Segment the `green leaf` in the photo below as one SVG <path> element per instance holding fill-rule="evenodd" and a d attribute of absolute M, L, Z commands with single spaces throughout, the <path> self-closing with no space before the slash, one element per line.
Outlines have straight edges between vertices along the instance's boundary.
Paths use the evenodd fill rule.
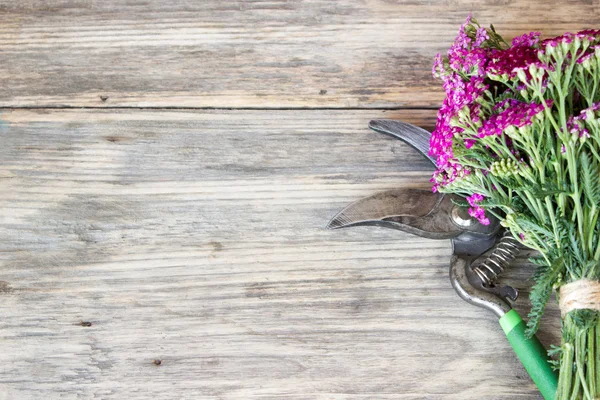
<path fill-rule="evenodd" d="M 526 336 L 529 337 L 533 336 L 539 327 L 540 321 L 548 301 L 552 292 L 552 286 L 558 277 L 562 267 L 563 259 L 562 257 L 558 257 L 553 261 L 551 265 L 543 265 L 538 267 L 534 275 L 535 284 L 532 288 L 530 295 L 530 299 L 532 306 L 530 313 L 528 315 L 529 319 L 527 323 Z"/>
<path fill-rule="evenodd" d="M 580 156 L 581 174 L 581 178 L 586 199 L 591 202 L 591 205 L 600 206 L 600 179 L 598 166 L 596 161 L 591 161 L 588 152 L 582 152 Z"/>
<path fill-rule="evenodd" d="M 533 231 L 546 237 L 553 237 L 554 235 L 550 229 L 534 220 L 533 218 L 521 214 L 516 216 L 516 223 L 521 227 L 523 231 Z"/>

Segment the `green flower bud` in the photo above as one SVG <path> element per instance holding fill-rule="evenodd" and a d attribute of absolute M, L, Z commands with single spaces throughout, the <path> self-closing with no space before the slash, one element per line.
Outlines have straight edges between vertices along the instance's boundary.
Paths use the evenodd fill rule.
<path fill-rule="evenodd" d="M 545 69 L 541 68 L 539 68 L 536 73 L 536 77 L 540 82 L 543 78 L 545 73 L 546 73 Z"/>
<path fill-rule="evenodd" d="M 527 77 L 525 72 L 523 68 L 516 68 L 517 76 L 519 80 L 525 83 L 526 81 L 527 83 Z"/>
<path fill-rule="evenodd" d="M 511 125 L 506 128 L 505 127 L 504 133 L 508 135 L 509 137 L 513 137 L 517 135 L 517 128 L 513 125 Z"/>
<path fill-rule="evenodd" d="M 532 77 L 536 76 L 538 71 L 538 69 L 536 65 L 532 63 L 532 64 L 529 65 L 529 72 Z"/>
<path fill-rule="evenodd" d="M 595 116 L 593 111 L 591 110 L 586 110 L 585 114 L 586 116 L 586 122 L 588 122 L 588 123 L 594 120 L 595 120 Z"/>
<path fill-rule="evenodd" d="M 573 145 L 575 145 L 579 138 L 579 136 L 575 134 L 576 135 L 571 135 L 569 139 L 569 143 L 573 144 L 572 148 L 573 147 L 576 147 Z"/>
<path fill-rule="evenodd" d="M 520 172 L 520 166 L 514 160 L 510 159 L 502 159 L 491 164 L 490 168 L 490 172 L 495 176 L 500 177 L 507 177 L 519 174 Z"/>
<path fill-rule="evenodd" d="M 515 213 L 511 212 L 507 214 L 504 220 L 504 221 L 501 222 L 502 226 L 509 228 L 512 227 L 517 227 L 516 222 L 516 217 Z"/>

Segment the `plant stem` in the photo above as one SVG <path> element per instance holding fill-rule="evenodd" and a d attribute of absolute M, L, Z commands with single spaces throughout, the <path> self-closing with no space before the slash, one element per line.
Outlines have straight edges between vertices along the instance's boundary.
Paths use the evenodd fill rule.
<path fill-rule="evenodd" d="M 560 363 L 560 370 L 556 400 L 570 399 L 575 400 L 594 400 L 600 397 L 600 356 L 600 327 L 598 321 L 590 325 L 580 326 L 570 314 L 563 319 L 562 330 L 562 353 Z"/>

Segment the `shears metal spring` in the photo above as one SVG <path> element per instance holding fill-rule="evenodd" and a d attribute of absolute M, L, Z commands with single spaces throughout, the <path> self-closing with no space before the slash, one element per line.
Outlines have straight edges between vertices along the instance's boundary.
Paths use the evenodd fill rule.
<path fill-rule="evenodd" d="M 472 267 L 473 271 L 479 278 L 482 282 L 484 286 L 489 287 L 495 285 L 498 277 L 510 264 L 520 252 L 520 246 L 519 242 L 515 240 L 509 232 L 505 231 L 496 244 L 492 251 L 484 261 Z"/>

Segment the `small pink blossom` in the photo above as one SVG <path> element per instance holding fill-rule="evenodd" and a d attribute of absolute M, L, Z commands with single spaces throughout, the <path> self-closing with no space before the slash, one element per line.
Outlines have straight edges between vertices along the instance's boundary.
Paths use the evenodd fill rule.
<path fill-rule="evenodd" d="M 481 138 L 494 135 L 499 136 L 502 134 L 503 130 L 511 126 L 518 128 L 532 124 L 533 118 L 535 116 L 544 110 L 544 105 L 536 103 L 523 103 L 512 99 L 503 101 L 497 105 L 499 109 L 505 108 L 497 114 L 491 116 L 486 120 L 478 131 L 478 136 Z M 546 107 L 552 106 L 552 100 L 546 100 Z"/>
<path fill-rule="evenodd" d="M 474 193 L 473 195 L 465 197 L 470 206 L 474 207 L 485 198 L 484 197 L 483 195 L 478 193 Z"/>
<path fill-rule="evenodd" d="M 470 206 L 469 211 L 468 210 L 470 216 L 477 219 L 481 224 L 486 225 L 490 225 L 490 220 L 485 216 L 485 212 L 483 208 L 479 204 L 484 198 L 483 194 L 475 193 L 473 195 L 465 197 Z"/>
<path fill-rule="evenodd" d="M 521 46 L 534 47 L 539 41 L 541 34 L 542 33 L 533 31 L 534 32 L 527 33 L 517 37 L 513 38 L 512 42 L 512 46 Z"/>
<path fill-rule="evenodd" d="M 489 39 L 489 36 L 486 29 L 482 27 L 480 27 L 476 32 L 476 37 L 474 45 L 477 47 L 482 46 L 483 42 Z"/>

